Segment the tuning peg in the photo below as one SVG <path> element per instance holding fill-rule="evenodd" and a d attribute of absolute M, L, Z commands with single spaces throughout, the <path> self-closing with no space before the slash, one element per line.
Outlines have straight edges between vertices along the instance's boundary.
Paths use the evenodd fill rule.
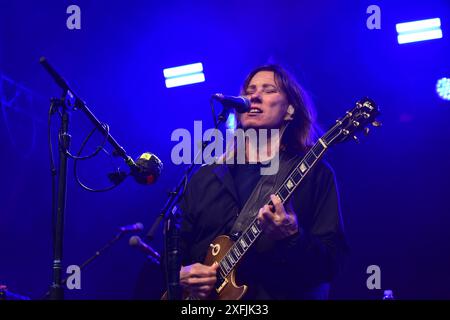
<path fill-rule="evenodd" d="M 381 127 L 382 125 L 382 123 L 377 121 L 373 121 L 372 124 L 374 127 Z"/>
<path fill-rule="evenodd" d="M 360 143 L 359 138 L 355 135 L 351 138 L 353 138 L 355 142 L 359 144 Z"/>
<path fill-rule="evenodd" d="M 370 128 L 369 127 L 365 127 L 363 131 L 365 133 L 363 134 L 367 136 L 369 134 L 370 130 Z"/>

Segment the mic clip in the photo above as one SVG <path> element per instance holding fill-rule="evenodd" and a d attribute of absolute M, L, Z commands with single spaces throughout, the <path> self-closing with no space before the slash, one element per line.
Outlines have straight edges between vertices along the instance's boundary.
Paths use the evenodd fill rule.
<path fill-rule="evenodd" d="M 128 175 L 127 173 L 120 170 L 120 168 L 117 168 L 117 171 L 110 173 L 107 174 L 109 180 L 115 185 L 117 185 L 121 183 L 126 179 Z"/>

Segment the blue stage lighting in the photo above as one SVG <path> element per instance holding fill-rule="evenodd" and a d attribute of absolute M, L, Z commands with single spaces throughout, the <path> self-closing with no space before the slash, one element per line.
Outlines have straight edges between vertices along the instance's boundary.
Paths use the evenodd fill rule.
<path fill-rule="evenodd" d="M 164 73 L 166 87 L 169 88 L 191 84 L 196 83 L 205 82 L 205 76 L 204 76 L 202 63 L 195 63 L 193 64 L 185 65 L 176 67 L 168 68 L 163 70 L 163 75 Z"/>
<path fill-rule="evenodd" d="M 439 96 L 440 97 L 445 100 L 450 100 L 450 78 L 442 78 L 438 80 L 436 86 L 436 90 Z"/>
<path fill-rule="evenodd" d="M 401 44 L 429 40 L 442 38 L 443 36 L 441 28 L 441 23 L 440 18 L 432 18 L 434 19 L 429 19 L 409 22 L 396 24 L 396 29 L 398 33 L 398 43 Z"/>

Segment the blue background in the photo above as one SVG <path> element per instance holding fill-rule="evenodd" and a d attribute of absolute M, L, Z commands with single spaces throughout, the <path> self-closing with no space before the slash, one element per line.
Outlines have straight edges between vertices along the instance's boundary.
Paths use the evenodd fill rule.
<path fill-rule="evenodd" d="M 181 176 L 184 167 L 171 164 L 170 152 L 175 143 L 169 140 L 172 131 L 178 128 L 193 130 L 193 120 L 202 120 L 204 130 L 212 126 L 209 98 L 215 91 L 236 95 L 245 76 L 252 68 L 270 61 L 281 63 L 293 72 L 310 93 L 317 107 L 319 123 L 326 129 L 361 97 L 369 96 L 380 105 L 383 125 L 360 144 L 349 143 L 335 146 L 326 157 L 335 169 L 340 189 L 342 210 L 351 252 L 343 272 L 333 285 L 331 297 L 335 299 L 381 299 L 383 289 L 392 289 L 398 299 L 450 299 L 450 203 L 448 198 L 450 189 L 450 102 L 439 99 L 434 88 L 438 78 L 450 76 L 450 49 L 449 34 L 450 4 L 446 1 L 182 1 L 133 1 L 129 2 L 87 1 L 2 1 L 0 5 L 0 74 L 30 91 L 12 107 L 1 105 L 0 134 L 0 284 L 8 285 L 10 290 L 39 300 L 51 284 L 52 243 L 51 228 L 51 185 L 47 141 L 47 115 L 50 97 L 60 95 L 60 90 L 38 63 L 40 56 L 46 56 L 102 121 L 108 123 L 115 138 L 134 158 L 148 150 L 158 155 L 166 166 L 157 184 L 147 187 L 140 186 L 130 179 L 113 191 L 98 194 L 84 191 L 74 181 L 71 160 L 69 168 L 64 250 L 64 266 L 80 264 L 114 236 L 119 226 L 141 221 L 148 229 L 164 204 L 167 191 L 173 188 Z M 146 262 L 143 253 L 129 247 L 125 237 L 82 273 L 82 290 L 65 291 L 67 299 L 107 299 L 158 298 L 161 281 L 156 267 Z M 395 23 L 441 17 L 444 38 L 398 46 Z M 196 62 L 203 62 L 206 82 L 166 90 L 162 69 Z M 80 179 L 97 187 L 108 185 L 105 175 L 122 162 L 102 154 L 98 158 L 80 165 Z M 72 152 L 76 152 L 92 126 L 80 111 L 71 114 Z M 381 30 L 368 30 L 366 8 L 373 3 L 381 7 Z M 81 9 L 81 30 L 68 30 L 66 7 L 76 3 Z M 368 290 L 366 267 L 377 264 L 381 269 L 381 290 Z M 161 232 L 151 246 L 161 251 Z M 55 136 L 60 121 L 54 117 L 52 128 Z M 97 135 L 89 147 L 95 147 L 102 139 Z"/>

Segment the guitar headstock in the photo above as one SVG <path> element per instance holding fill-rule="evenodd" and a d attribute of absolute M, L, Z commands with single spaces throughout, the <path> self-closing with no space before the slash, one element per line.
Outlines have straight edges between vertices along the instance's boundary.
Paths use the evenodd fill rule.
<path fill-rule="evenodd" d="M 370 130 L 370 126 L 378 127 L 382 124 L 375 119 L 379 114 L 379 109 L 375 102 L 368 98 L 363 98 L 356 103 L 354 108 L 346 112 L 346 115 L 342 118 L 337 120 L 335 125 L 323 137 L 324 142 L 329 145 L 345 141 L 351 138 L 357 141 L 359 141 L 356 135 L 358 132 L 362 132 L 367 135 Z"/>

